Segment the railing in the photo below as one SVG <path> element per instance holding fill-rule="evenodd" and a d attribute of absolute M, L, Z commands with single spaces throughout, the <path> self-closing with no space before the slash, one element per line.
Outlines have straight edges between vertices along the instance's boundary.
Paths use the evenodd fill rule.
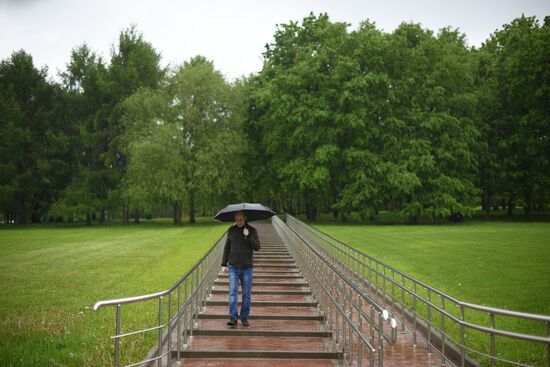
<path fill-rule="evenodd" d="M 116 308 L 115 325 L 115 333 L 112 337 L 114 344 L 114 367 L 120 366 L 121 346 L 124 338 L 151 333 L 156 333 L 156 348 L 144 360 L 126 365 L 128 367 L 156 363 L 160 367 L 165 359 L 170 366 L 170 359 L 173 351 L 177 351 L 176 355 L 179 362 L 181 350 L 187 347 L 189 340 L 193 335 L 193 328 L 198 322 L 198 314 L 205 310 L 206 300 L 219 271 L 225 238 L 225 233 L 194 266 L 179 280 L 167 290 L 156 293 L 134 297 L 102 301 L 97 302 L 94 306 L 94 310 L 104 307 L 112 307 Z M 122 316 L 123 306 L 141 304 L 157 299 L 158 305 L 154 305 L 158 322 L 143 329 L 122 332 Z M 173 341 L 172 334 L 176 330 L 176 336 Z"/>
<path fill-rule="evenodd" d="M 291 253 L 297 264 L 307 280 L 314 295 L 317 299 L 320 309 L 324 314 L 327 327 L 332 331 L 332 335 L 336 342 L 342 349 L 346 362 L 350 365 L 362 366 L 364 349 L 368 352 L 370 366 L 374 366 L 375 356 L 379 366 L 383 366 L 383 357 L 384 339 L 390 342 L 396 341 L 396 320 L 382 307 L 354 284 L 341 270 L 336 267 L 316 248 L 306 241 L 277 217 L 273 217 L 273 225 L 278 233 L 288 246 Z M 390 332 L 389 336 L 385 334 L 384 325 Z"/>
<path fill-rule="evenodd" d="M 550 316 L 531 314 L 487 307 L 460 301 L 382 262 L 377 260 L 310 226 L 287 214 L 287 223 L 300 237 L 322 249 L 324 253 L 336 259 L 342 267 L 348 270 L 355 283 L 392 310 L 393 314 L 400 320 L 401 327 L 404 332 L 406 323 L 411 324 L 413 343 L 417 343 L 418 332 L 426 338 L 427 349 L 439 351 L 443 363 L 451 362 L 446 356 L 452 356 L 461 367 L 478 364 L 475 359 L 484 365 L 495 366 L 534 366 L 523 361 L 505 359 L 502 355 L 509 349 L 522 349 L 529 350 L 537 366 L 545 365 L 550 367 Z M 480 345 L 470 340 L 481 338 L 488 341 Z M 501 326 L 497 327 L 497 316 L 501 325 L 510 326 L 506 330 Z M 502 346 L 501 351 L 497 353 L 497 344 Z M 528 332 L 517 332 L 521 328 Z"/>

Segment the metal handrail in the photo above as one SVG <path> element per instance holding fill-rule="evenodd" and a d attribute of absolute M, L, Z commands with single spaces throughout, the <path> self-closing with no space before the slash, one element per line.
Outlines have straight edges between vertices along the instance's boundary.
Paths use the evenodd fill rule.
<path fill-rule="evenodd" d="M 437 330 L 441 338 L 441 347 L 439 351 L 445 362 L 446 347 L 453 348 L 457 346 L 460 360 L 460 366 L 465 366 L 466 360 L 466 349 L 472 355 L 476 354 L 480 356 L 488 357 L 490 366 L 494 366 L 496 362 L 503 362 L 517 366 L 529 366 L 520 362 L 507 360 L 496 355 L 496 349 L 495 336 L 518 339 L 533 343 L 546 344 L 546 352 L 548 356 L 547 366 L 550 366 L 550 316 L 526 313 L 501 309 L 464 302 L 442 292 L 413 277 L 406 274 L 348 245 L 317 229 L 310 226 L 287 214 L 287 222 L 289 226 L 313 241 L 329 255 L 339 260 L 341 265 L 347 267 L 353 276 L 367 287 L 386 303 L 391 303 L 391 309 L 397 309 L 396 316 L 400 313 L 402 328 L 405 329 L 405 312 L 412 313 L 413 330 L 412 331 L 413 341 L 416 345 L 417 321 L 418 317 L 427 323 L 428 349 L 435 347 L 432 343 L 432 329 Z M 495 315 L 545 323 L 548 331 L 548 336 L 533 335 L 495 328 Z M 465 332 L 467 328 L 488 334 L 490 341 L 490 352 L 487 354 L 467 346 L 465 342 Z M 490 319 L 490 327 L 468 322 L 464 319 L 465 310 L 472 310 L 487 313 Z M 460 328 L 460 341 L 452 340 L 456 345 L 448 344 L 445 319 L 449 319 Z M 453 304 L 460 312 L 459 316 L 455 315 L 446 309 L 446 301 Z M 427 318 L 423 317 L 417 310 L 417 301 L 426 306 Z M 441 324 L 436 326 L 432 319 L 431 311 L 436 312 L 439 316 Z M 412 298 L 412 308 L 405 303 L 405 293 Z M 394 287 L 401 291 L 401 301 L 395 298 Z M 425 290 L 426 298 L 418 293 L 418 286 Z M 386 293 L 389 285 L 392 292 L 390 299 Z M 412 285 L 412 289 L 407 288 L 405 279 Z M 433 303 L 434 298 L 439 299 L 440 304 Z M 377 277 L 374 283 L 372 279 L 373 274 Z M 381 277 L 383 285 L 378 284 Z M 400 280 L 395 280 L 396 275 Z M 364 270 L 368 271 L 368 277 Z"/>
<path fill-rule="evenodd" d="M 354 359 L 358 366 L 362 366 L 362 355 L 364 347 L 369 354 L 370 366 L 373 366 L 375 353 L 377 353 L 378 365 L 383 366 L 383 355 L 384 337 L 391 342 L 395 340 L 396 333 L 394 333 L 396 324 L 394 319 L 389 317 L 389 313 L 364 293 L 315 248 L 277 217 L 273 217 L 272 222 L 280 236 L 289 245 L 289 249 L 304 275 L 309 281 L 309 285 L 319 302 L 319 306 L 324 314 L 327 325 L 333 332 L 333 337 L 337 344 L 341 345 L 344 357 L 350 365 L 354 365 Z M 392 331 L 392 337 L 384 336 L 383 322 L 388 322 Z M 371 316 L 364 311 L 363 301 L 370 306 Z M 366 335 L 363 326 L 364 320 L 370 335 Z M 373 347 L 376 333 L 377 333 L 377 348 Z M 378 316 L 378 321 L 375 320 L 375 312 Z"/>
<path fill-rule="evenodd" d="M 156 346 L 144 360 L 126 365 L 128 367 L 149 364 L 156 361 L 159 367 L 163 364 L 165 357 L 169 364 L 174 350 L 178 351 L 176 356 L 179 361 L 181 350 L 188 346 L 188 339 L 193 337 L 193 327 L 198 321 L 198 314 L 205 310 L 206 300 L 210 293 L 211 288 L 217 276 L 221 260 L 226 233 L 224 233 L 198 262 L 167 290 L 139 296 L 99 301 L 93 307 L 94 311 L 104 307 L 116 307 L 115 334 L 110 338 L 114 340 L 114 366 L 118 367 L 120 363 L 121 347 L 121 340 L 126 337 L 153 332 L 158 333 Z M 158 299 L 157 317 L 158 321 L 156 325 L 141 329 L 122 333 L 121 313 L 123 305 L 145 302 L 153 299 Z M 167 320 L 163 322 L 163 314 L 166 310 L 163 302 L 163 298 L 168 298 L 167 307 L 168 316 Z M 172 333 L 176 329 L 178 334 L 174 343 L 172 343 Z M 172 309 L 175 297 L 177 297 L 175 313 Z"/>

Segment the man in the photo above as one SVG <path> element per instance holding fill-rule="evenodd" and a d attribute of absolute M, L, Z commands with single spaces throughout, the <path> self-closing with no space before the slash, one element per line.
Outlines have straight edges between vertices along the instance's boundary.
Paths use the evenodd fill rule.
<path fill-rule="evenodd" d="M 230 319 L 227 324 L 232 328 L 236 327 L 238 318 L 237 305 L 238 307 L 238 286 L 240 281 L 242 289 L 242 301 L 240 317 L 243 326 L 249 326 L 248 318 L 251 304 L 251 292 L 253 276 L 253 251 L 258 251 L 260 248 L 260 241 L 256 229 L 247 223 L 245 215 L 243 211 L 235 213 L 235 224 L 229 228 L 225 245 L 222 263 L 222 270 L 225 274 L 229 273 L 229 313 Z"/>

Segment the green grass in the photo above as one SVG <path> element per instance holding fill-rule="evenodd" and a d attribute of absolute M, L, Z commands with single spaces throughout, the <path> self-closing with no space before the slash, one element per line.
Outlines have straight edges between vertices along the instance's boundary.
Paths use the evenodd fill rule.
<path fill-rule="evenodd" d="M 511 310 L 550 315 L 550 223 L 529 223 L 468 221 L 462 224 L 433 225 L 429 226 L 394 225 L 390 226 L 370 225 L 320 224 L 315 227 L 383 262 L 404 272 L 462 301 Z M 497 346 L 504 354 L 537 364 L 543 361 L 542 348 L 536 348 L 526 356 L 527 346 L 497 339 Z M 544 335 L 547 331 L 545 327 L 530 325 L 517 326 L 517 330 L 524 329 Z M 487 338 L 473 332 L 469 333 L 474 343 L 486 344 Z M 497 317 L 497 326 L 510 326 L 507 321 Z M 489 323 L 479 315 L 473 315 L 473 321 Z"/>
<path fill-rule="evenodd" d="M 112 342 L 108 337 L 114 334 L 114 318 L 112 310 L 103 309 L 93 312 L 92 307 L 96 301 L 145 294 L 167 289 L 201 258 L 227 228 L 227 224 L 217 224 L 205 218 L 195 225 L 188 225 L 178 228 L 163 220 L 145 221 L 139 226 L 110 225 L 86 227 L 78 225 L 30 225 L 24 228 L 0 226 L 0 366 L 93 366 L 110 364 L 112 356 Z M 150 322 L 153 311 L 143 312 L 143 308 L 128 307 L 123 313 L 123 330 Z M 152 345 L 136 339 L 126 347 L 126 358 L 130 360 L 144 356 Z"/>

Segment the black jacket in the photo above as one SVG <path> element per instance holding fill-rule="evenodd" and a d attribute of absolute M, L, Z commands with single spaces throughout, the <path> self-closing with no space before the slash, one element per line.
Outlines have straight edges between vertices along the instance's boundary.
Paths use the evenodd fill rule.
<path fill-rule="evenodd" d="M 256 229 L 245 222 L 245 226 L 239 228 L 236 224 L 230 227 L 227 232 L 227 237 L 224 249 L 222 264 L 222 266 L 227 266 L 228 263 L 235 267 L 244 268 L 248 268 L 253 266 L 253 251 L 258 251 L 260 248 L 260 241 Z M 249 235 L 245 238 L 243 231 L 245 227 L 249 229 Z"/>

